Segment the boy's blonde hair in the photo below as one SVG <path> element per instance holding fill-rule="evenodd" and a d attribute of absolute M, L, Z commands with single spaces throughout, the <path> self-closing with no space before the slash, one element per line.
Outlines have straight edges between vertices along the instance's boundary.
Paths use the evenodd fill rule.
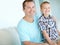
<path fill-rule="evenodd" d="M 42 5 L 48 3 L 46 4 L 50 4 L 50 2 L 46 1 L 45 1 L 41 3 L 40 8 L 42 8 Z"/>

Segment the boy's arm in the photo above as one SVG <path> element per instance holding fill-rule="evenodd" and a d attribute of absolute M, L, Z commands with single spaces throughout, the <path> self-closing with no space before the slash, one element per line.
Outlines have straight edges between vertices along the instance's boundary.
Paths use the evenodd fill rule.
<path fill-rule="evenodd" d="M 45 38 L 48 42 L 50 45 L 56 45 L 49 37 L 49 36 L 46 31 L 47 30 L 43 30 L 42 32 Z"/>

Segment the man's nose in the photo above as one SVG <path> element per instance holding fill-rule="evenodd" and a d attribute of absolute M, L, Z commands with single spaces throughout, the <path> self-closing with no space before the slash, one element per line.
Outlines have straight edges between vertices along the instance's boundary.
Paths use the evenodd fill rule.
<path fill-rule="evenodd" d="M 30 11 L 33 11 L 33 8 L 31 8 Z"/>

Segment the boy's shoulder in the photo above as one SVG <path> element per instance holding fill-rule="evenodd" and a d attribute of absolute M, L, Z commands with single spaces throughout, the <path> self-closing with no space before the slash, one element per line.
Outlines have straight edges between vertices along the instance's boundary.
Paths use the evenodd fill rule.
<path fill-rule="evenodd" d="M 39 18 L 39 20 L 42 20 L 43 18 L 42 14 Z"/>
<path fill-rule="evenodd" d="M 43 16 L 42 15 L 38 18 L 41 19 Z"/>

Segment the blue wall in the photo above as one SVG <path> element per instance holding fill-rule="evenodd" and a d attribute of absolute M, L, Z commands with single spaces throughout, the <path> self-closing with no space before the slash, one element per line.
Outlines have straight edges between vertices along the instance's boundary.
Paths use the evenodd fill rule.
<path fill-rule="evenodd" d="M 37 16 L 40 16 L 41 15 L 40 6 L 40 4 L 44 1 L 42 0 L 33 0 L 35 1 L 36 9 Z"/>
<path fill-rule="evenodd" d="M 56 16 L 59 21 L 60 17 L 60 0 L 50 0 L 50 1 L 52 8 L 52 14 Z"/>

